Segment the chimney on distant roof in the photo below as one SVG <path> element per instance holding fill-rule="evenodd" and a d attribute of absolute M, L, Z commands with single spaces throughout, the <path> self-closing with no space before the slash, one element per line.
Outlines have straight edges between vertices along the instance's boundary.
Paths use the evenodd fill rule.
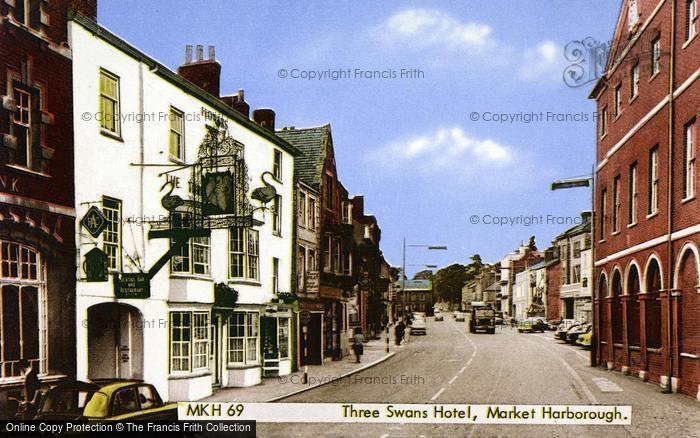
<path fill-rule="evenodd" d="M 253 121 L 261 126 L 266 128 L 274 132 L 275 128 L 275 114 L 274 110 L 267 108 L 263 108 L 254 110 L 252 115 Z"/>
<path fill-rule="evenodd" d="M 186 45 L 185 63 L 178 68 L 178 74 L 187 80 L 203 89 L 216 97 L 220 97 L 220 81 L 221 65 L 215 60 L 215 50 L 214 46 L 209 46 L 209 59 L 203 59 L 203 45 L 196 45 L 196 60 L 192 62 L 192 45 Z"/>
<path fill-rule="evenodd" d="M 221 98 L 224 102 L 235 110 L 242 114 L 247 118 L 249 117 L 250 108 L 249 104 L 245 102 L 244 94 L 244 90 L 242 88 L 238 90 L 237 94 L 229 96 L 223 96 Z"/>

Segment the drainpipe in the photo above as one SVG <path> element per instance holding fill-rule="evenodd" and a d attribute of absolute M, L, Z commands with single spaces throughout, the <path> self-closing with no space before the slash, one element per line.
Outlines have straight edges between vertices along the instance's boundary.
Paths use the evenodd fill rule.
<path fill-rule="evenodd" d="M 676 0 L 671 0 L 671 9 L 670 42 L 669 77 L 668 129 L 667 196 L 667 250 L 668 254 L 667 267 L 667 334 L 668 377 L 666 386 L 663 391 L 667 393 L 672 393 L 673 357 L 672 338 L 671 334 L 672 330 L 672 311 L 671 311 L 673 288 L 673 242 L 672 238 L 673 226 L 673 220 L 672 216 L 673 210 L 673 153 L 674 139 L 673 135 L 674 131 L 674 87 L 675 65 L 675 42 L 676 20 Z"/>

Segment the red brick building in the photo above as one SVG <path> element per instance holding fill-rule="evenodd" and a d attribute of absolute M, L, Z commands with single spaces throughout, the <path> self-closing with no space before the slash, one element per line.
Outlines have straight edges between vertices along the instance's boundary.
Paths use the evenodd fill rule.
<path fill-rule="evenodd" d="M 0 199 L 0 338 L 0 416 L 8 418 L 17 406 L 8 400 L 9 396 L 21 396 L 22 375 L 17 362 L 26 358 L 38 372 L 41 381 L 51 381 L 75 374 L 75 290 L 74 199 L 71 53 L 67 43 L 66 19 L 70 8 L 94 18 L 96 11 L 96 1 L 34 1 L 14 0 L 0 3 Z"/>
<path fill-rule="evenodd" d="M 595 202 L 596 338 L 595 352 L 598 364 L 659 383 L 665 387 L 696 397 L 700 396 L 700 293 L 698 277 L 700 258 L 700 201 L 698 197 L 697 164 L 698 120 L 700 89 L 700 45 L 697 0 L 624 0 L 604 74 L 590 95 L 597 103 L 599 117 L 596 164 Z"/>
<path fill-rule="evenodd" d="M 562 265 L 557 258 L 554 260 L 549 262 L 546 267 L 546 312 L 545 314 L 548 321 L 558 321 L 562 318 L 560 294 L 562 282 Z"/>

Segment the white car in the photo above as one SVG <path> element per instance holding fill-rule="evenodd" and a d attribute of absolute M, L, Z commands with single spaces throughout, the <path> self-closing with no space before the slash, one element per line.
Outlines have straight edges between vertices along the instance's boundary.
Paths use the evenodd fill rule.
<path fill-rule="evenodd" d="M 434 315 L 434 321 L 443 321 L 444 319 L 444 317 L 442 313 L 440 312 L 435 312 Z"/>
<path fill-rule="evenodd" d="M 466 314 L 462 312 L 455 312 L 455 321 L 460 322 L 464 322 L 466 318 Z"/>
<path fill-rule="evenodd" d="M 416 318 L 412 323 L 410 330 L 411 335 L 426 335 L 426 323 L 424 319 Z"/>

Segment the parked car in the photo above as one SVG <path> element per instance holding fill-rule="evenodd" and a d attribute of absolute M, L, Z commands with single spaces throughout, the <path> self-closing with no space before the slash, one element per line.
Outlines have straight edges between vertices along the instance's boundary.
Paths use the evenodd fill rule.
<path fill-rule="evenodd" d="M 443 313 L 436 311 L 434 317 L 434 321 L 443 321 L 444 319 Z"/>
<path fill-rule="evenodd" d="M 566 332 L 574 325 L 579 324 L 575 320 L 571 319 L 563 319 L 558 326 L 554 334 L 555 337 L 561 340 L 566 340 Z"/>
<path fill-rule="evenodd" d="M 424 312 L 413 312 L 412 315 L 413 319 L 420 319 L 425 320 L 426 318 L 426 313 Z"/>
<path fill-rule="evenodd" d="M 547 324 L 546 329 L 550 331 L 555 331 L 561 323 L 561 320 L 556 320 L 558 321 L 548 321 Z"/>
<path fill-rule="evenodd" d="M 82 417 L 84 408 L 90 400 L 95 392 L 99 390 L 100 386 L 96 384 L 79 381 L 65 381 L 40 390 L 37 405 L 37 409 L 34 420 L 75 420 Z"/>
<path fill-rule="evenodd" d="M 591 330 L 586 333 L 578 336 L 578 338 L 576 342 L 576 344 L 585 348 L 588 349 L 591 347 L 592 334 L 592 330 Z"/>
<path fill-rule="evenodd" d="M 587 333 L 591 330 L 591 324 L 581 324 L 581 325 L 573 327 L 567 332 L 567 337 L 565 342 L 573 344 L 578 340 L 579 335 Z"/>
<path fill-rule="evenodd" d="M 153 385 L 136 381 L 121 381 L 106 384 L 95 391 L 83 409 L 83 418 L 89 420 L 139 420 L 143 419 L 156 420 L 177 420 L 177 403 L 164 403 Z"/>
<path fill-rule="evenodd" d="M 426 335 L 426 324 L 425 319 L 416 318 L 411 326 L 411 335 Z"/>
<path fill-rule="evenodd" d="M 519 333 L 526 332 L 531 332 L 533 333 L 537 331 L 544 332 L 545 328 L 544 321 L 540 318 L 527 318 L 520 321 L 515 325 Z"/>
<path fill-rule="evenodd" d="M 454 316 L 455 320 L 455 321 L 460 322 L 460 321 L 463 322 L 466 320 L 466 314 L 463 312 L 455 312 Z"/>

